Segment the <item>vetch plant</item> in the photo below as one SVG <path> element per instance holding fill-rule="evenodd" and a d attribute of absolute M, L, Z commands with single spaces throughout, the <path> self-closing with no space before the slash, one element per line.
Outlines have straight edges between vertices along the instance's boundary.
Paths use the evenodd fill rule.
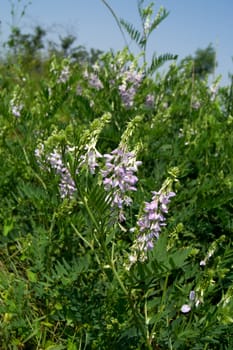
<path fill-rule="evenodd" d="M 155 99 L 154 95 L 150 94 L 149 93 L 146 97 L 146 99 L 145 103 L 146 107 L 150 108 L 154 107 Z"/>
<path fill-rule="evenodd" d="M 85 166 L 87 166 L 89 170 L 92 175 L 96 173 L 96 168 L 100 167 L 99 161 L 103 158 L 102 154 L 97 150 L 97 144 L 100 134 L 106 125 L 110 122 L 111 118 L 111 113 L 106 113 L 100 118 L 96 119 L 92 122 L 90 126 L 82 135 L 80 142 L 80 152 L 79 159 L 77 159 L 78 167 L 80 169 Z"/>
<path fill-rule="evenodd" d="M 90 86 L 91 87 L 97 90 L 101 90 L 103 87 L 103 85 L 96 72 L 92 72 L 90 73 L 87 71 L 85 71 L 84 76 L 87 80 Z"/>
<path fill-rule="evenodd" d="M 152 18 L 154 11 L 154 3 L 152 2 L 145 6 L 143 6 L 146 0 L 138 0 L 138 11 L 141 23 L 141 30 L 137 29 L 134 25 L 123 19 L 119 19 L 109 4 L 104 0 L 102 1 L 110 11 L 116 21 L 126 43 L 126 46 L 129 47 L 126 38 L 124 34 L 124 29 L 134 43 L 135 42 L 139 48 L 143 58 L 143 64 L 147 65 L 146 53 L 147 49 L 148 40 L 151 35 L 154 31 L 163 21 L 167 17 L 169 13 L 164 7 L 160 7 L 158 12 L 152 20 Z M 162 65 L 167 61 L 177 59 L 177 55 L 167 54 L 157 56 L 154 52 L 150 65 L 146 69 L 147 73 L 152 74 Z"/>
<path fill-rule="evenodd" d="M 131 191 L 136 191 L 136 184 L 138 180 L 137 176 L 135 174 L 142 162 L 136 160 L 136 155 L 134 151 L 129 152 L 122 148 L 117 148 L 109 154 L 104 154 L 103 156 L 105 160 L 105 168 L 101 172 L 103 179 L 103 183 L 105 190 L 111 193 L 112 200 L 111 204 L 113 208 L 116 207 L 119 209 L 119 220 L 122 221 L 126 220 L 124 213 L 124 206 L 131 206 L 132 200 L 129 195 Z"/>
<path fill-rule="evenodd" d="M 171 191 L 167 192 L 163 187 L 159 192 L 152 191 L 152 202 L 145 202 L 143 212 L 138 219 L 136 228 L 130 229 L 138 235 L 132 247 L 132 254 L 129 258 L 131 264 L 136 262 L 138 260 L 145 261 L 147 257 L 146 252 L 153 249 L 155 242 L 159 237 L 161 230 L 166 224 L 166 220 L 165 216 L 168 212 L 168 205 L 170 202 L 170 198 L 174 197 L 175 193 Z"/>
<path fill-rule="evenodd" d="M 191 292 L 190 290 L 189 299 L 189 303 L 187 304 L 183 304 L 181 308 L 181 312 L 185 314 L 190 312 L 193 306 L 198 307 L 200 303 L 200 300 L 198 299 L 194 290 L 192 290 Z"/>
<path fill-rule="evenodd" d="M 64 165 L 61 154 L 55 149 L 52 153 L 50 153 L 47 159 L 51 166 L 60 177 L 60 181 L 59 186 L 61 198 L 65 198 L 66 197 L 71 198 L 73 197 L 75 192 L 76 192 L 76 188 L 75 183 L 67 167 Z"/>
<path fill-rule="evenodd" d="M 16 86 L 14 89 L 13 95 L 10 101 L 9 106 L 10 113 L 14 115 L 15 117 L 19 118 L 21 115 L 22 111 L 24 107 L 24 104 L 22 99 L 21 92 L 19 86 Z"/>
<path fill-rule="evenodd" d="M 63 67 L 61 72 L 58 78 L 57 82 L 60 83 L 64 84 L 69 80 L 70 76 L 70 69 L 68 65 L 67 65 Z"/>
<path fill-rule="evenodd" d="M 22 106 L 24 105 L 20 103 L 13 99 L 10 102 L 11 110 L 12 114 L 16 117 L 20 117 L 24 106 Z"/>
<path fill-rule="evenodd" d="M 85 164 L 88 166 L 89 170 L 92 175 L 96 173 L 96 168 L 99 167 L 98 159 L 102 159 L 102 155 L 98 151 L 95 146 L 94 144 L 90 145 L 86 145 L 84 148 L 85 154 L 80 156 L 79 168 L 80 167 L 81 167 Z"/>
<path fill-rule="evenodd" d="M 61 153 L 56 149 L 55 149 L 47 155 L 47 159 L 44 153 L 44 146 L 45 145 L 41 144 L 36 148 L 35 153 L 35 155 L 37 159 L 38 163 L 41 167 L 43 169 L 48 171 L 47 162 L 55 172 L 60 178 L 59 189 L 60 194 L 62 199 L 66 198 L 73 198 L 74 195 L 76 191 L 76 186 L 74 181 L 67 166 L 64 164 Z"/>
<path fill-rule="evenodd" d="M 232 246 L 233 140 L 231 136 L 233 118 L 229 115 L 230 91 L 220 88 L 212 94 L 205 81 L 196 81 L 189 67 L 171 66 L 166 74 L 151 75 L 163 60 L 156 57 L 152 66 L 134 55 L 125 49 L 117 53 L 107 52 L 96 65 L 80 64 L 74 60 L 62 59 L 60 54 L 38 58 L 32 67 L 8 64 L 8 56 L 1 65 L 0 144 L 1 171 L 0 176 L 0 309 L 0 349 L 75 349 L 188 350 L 233 350 L 233 298 L 232 279 L 233 251 Z M 128 26 L 131 37 L 138 44 L 141 51 L 146 51 L 145 41 L 152 34 L 151 30 L 165 14 L 161 9 L 157 18 L 153 16 L 152 5 L 144 7 L 145 1 L 137 0 L 144 24 L 140 32 Z M 22 61 L 28 62 L 26 54 Z"/>
<path fill-rule="evenodd" d="M 168 206 L 171 197 L 175 196 L 175 192 L 164 193 L 161 191 L 157 192 L 153 191 L 152 201 L 148 203 L 148 202 L 145 203 L 144 214 L 138 219 L 137 224 L 139 228 L 140 233 L 142 233 L 142 236 L 139 236 L 138 240 L 144 241 L 145 245 L 144 249 L 147 250 L 152 249 L 154 245 L 153 240 L 158 238 L 162 227 L 166 225 L 165 222 L 165 218 L 164 214 L 168 214 Z"/>
<path fill-rule="evenodd" d="M 143 79 L 143 74 L 132 69 L 133 68 L 134 68 L 132 64 L 132 68 L 123 73 L 122 78 L 122 82 L 119 86 L 119 92 L 123 103 L 127 108 L 132 107 L 134 102 L 134 98 L 141 83 Z"/>

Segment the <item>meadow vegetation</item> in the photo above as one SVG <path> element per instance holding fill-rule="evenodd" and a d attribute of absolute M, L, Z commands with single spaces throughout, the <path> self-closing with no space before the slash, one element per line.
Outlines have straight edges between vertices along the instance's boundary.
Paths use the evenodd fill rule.
<path fill-rule="evenodd" d="M 137 57 L 126 47 L 119 52 L 93 50 L 89 53 L 81 46 L 71 49 L 75 40 L 64 38 L 59 47 L 51 45 L 46 55 L 42 55 L 44 31 L 36 27 L 34 34 L 24 34 L 15 27 L 7 44 L 9 53 L 0 62 L 0 158 L 1 162 L 0 177 L 0 348 L 4 350 L 86 350 L 90 349 L 185 350 L 229 350 L 233 348 L 233 248 L 232 244 L 233 224 L 233 132 L 233 110 L 232 87 L 219 85 L 220 78 L 208 83 L 208 72 L 199 74 L 195 72 L 192 59 L 183 60 L 179 65 L 174 54 L 154 55 L 148 63 L 146 53 L 149 36 L 168 15 L 163 8 L 154 16 L 153 4 L 146 5 L 140 0 L 138 6 L 142 27 L 141 31 L 124 20 L 117 19 L 120 27 L 139 46 L 140 52 Z M 165 74 L 159 73 L 158 68 L 168 60 L 171 64 Z"/>

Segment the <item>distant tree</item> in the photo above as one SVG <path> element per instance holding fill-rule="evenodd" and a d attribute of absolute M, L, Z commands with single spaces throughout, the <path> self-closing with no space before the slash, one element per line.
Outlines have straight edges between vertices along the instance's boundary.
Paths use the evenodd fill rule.
<path fill-rule="evenodd" d="M 102 50 L 91 48 L 89 52 L 83 45 L 81 45 L 75 46 L 76 37 L 72 35 L 68 35 L 63 37 L 59 36 L 60 43 L 56 43 L 52 41 L 49 42 L 49 50 L 50 54 L 55 54 L 62 57 L 68 57 L 72 59 L 74 61 L 81 63 L 93 64 L 97 61 L 99 57 L 103 52 Z"/>
<path fill-rule="evenodd" d="M 60 42 L 61 48 L 63 52 L 64 56 L 69 56 L 69 50 L 72 46 L 75 41 L 76 41 L 76 37 L 72 35 L 68 35 L 64 37 L 60 37 Z"/>
<path fill-rule="evenodd" d="M 191 61 L 193 62 L 193 73 L 194 73 L 196 77 L 198 77 L 202 79 L 206 77 L 208 75 L 214 72 L 215 69 L 217 65 L 216 58 L 216 52 L 211 43 L 204 49 L 197 49 L 194 56 L 188 56 L 181 62 L 183 63 Z"/>
<path fill-rule="evenodd" d="M 32 33 L 23 33 L 19 27 L 13 27 L 8 39 L 4 45 L 8 50 L 7 60 L 13 63 L 17 62 L 22 64 L 27 69 L 32 69 L 30 70 L 40 72 L 48 58 L 54 55 L 61 58 L 68 57 L 74 62 L 77 62 L 83 64 L 93 65 L 98 59 L 103 52 L 102 50 L 92 48 L 88 51 L 84 45 L 75 45 L 76 39 L 74 35 L 59 36 L 59 41 L 45 41 L 47 33 L 48 32 L 39 26 L 35 26 Z"/>
<path fill-rule="evenodd" d="M 34 33 L 30 34 L 23 34 L 19 28 L 15 26 L 12 30 L 8 40 L 6 43 L 6 45 L 9 49 L 13 51 L 14 55 L 18 55 L 32 58 L 36 56 L 38 53 L 40 49 L 44 48 L 43 38 L 45 37 L 46 33 L 46 31 L 39 26 L 34 27 Z"/>

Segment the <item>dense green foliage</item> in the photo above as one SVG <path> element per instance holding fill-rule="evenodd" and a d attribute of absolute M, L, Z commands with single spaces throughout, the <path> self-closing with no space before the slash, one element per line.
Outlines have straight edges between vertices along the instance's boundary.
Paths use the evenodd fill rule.
<path fill-rule="evenodd" d="M 170 54 L 153 58 L 151 63 L 141 62 L 125 48 L 119 53 L 106 53 L 93 65 L 78 62 L 55 53 L 44 60 L 37 56 L 37 63 L 33 62 L 31 53 L 20 50 L 19 60 L 12 63 L 10 56 L 0 67 L 1 98 L 0 109 L 0 154 L 1 160 L 0 183 L 0 349 L 5 350 L 25 349 L 40 350 L 117 349 L 229 350 L 233 348 L 233 249 L 232 244 L 233 222 L 233 161 L 232 157 L 233 139 L 233 119 L 230 87 L 218 88 L 218 80 L 210 88 L 205 80 L 195 79 L 192 74 L 192 63 L 186 62 L 178 66 L 174 62 L 164 76 L 156 72 L 157 64 L 174 57 Z M 145 212 L 144 202 L 151 202 L 151 190 L 164 194 L 175 192 L 176 196 L 170 199 L 168 214 L 164 208 L 166 221 L 152 249 L 140 251 L 138 244 L 140 233 L 139 220 Z M 136 187 L 134 191 L 125 190 L 132 200 L 129 206 L 113 205 L 117 182 L 108 190 L 104 179 L 114 157 L 111 153 L 115 149 L 123 151 L 132 162 L 121 186 L 125 188 L 128 180 Z M 122 21 L 131 36 L 142 45 L 142 55 L 145 59 L 146 44 L 150 31 L 143 44 L 139 31 L 129 24 Z M 139 1 L 143 24 L 153 14 L 151 5 L 143 10 L 143 1 Z M 167 13 L 161 10 L 150 28 L 154 29 Z M 31 65 L 24 64 L 29 55 Z M 136 160 L 143 162 L 137 169 Z M 42 68 L 38 76 L 38 61 Z M 137 170 L 138 182 L 133 178 Z M 121 170 L 127 172 L 127 163 Z M 111 169 L 113 177 L 117 167 Z M 26 40 L 32 42 L 33 35 Z"/>

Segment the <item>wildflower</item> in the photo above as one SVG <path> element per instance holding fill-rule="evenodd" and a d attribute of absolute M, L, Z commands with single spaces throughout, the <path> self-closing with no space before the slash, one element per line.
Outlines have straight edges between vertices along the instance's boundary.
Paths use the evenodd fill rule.
<path fill-rule="evenodd" d="M 121 84 L 118 89 L 123 103 L 126 107 L 132 107 L 133 105 L 133 103 L 136 92 L 135 88 L 133 87 L 128 88 L 125 84 Z"/>
<path fill-rule="evenodd" d="M 66 169 L 65 173 L 61 175 L 61 181 L 59 185 L 60 192 L 61 198 L 63 198 L 67 197 L 72 198 L 75 192 L 76 192 L 76 188 L 75 183 L 70 174 L 68 170 Z"/>
<path fill-rule="evenodd" d="M 213 84 L 211 85 L 209 91 L 210 89 L 210 100 L 213 101 L 214 101 L 215 97 L 217 96 L 218 90 L 218 86 L 215 84 Z"/>
<path fill-rule="evenodd" d="M 63 84 L 67 82 L 70 76 L 70 73 L 69 66 L 65 66 L 62 70 L 58 79 L 58 83 L 63 83 Z"/>
<path fill-rule="evenodd" d="M 134 98 L 139 87 L 143 79 L 143 74 L 140 72 L 136 72 L 131 69 L 127 71 L 123 73 L 122 73 L 121 77 L 123 80 L 122 84 L 120 84 L 118 89 L 123 103 L 126 107 L 132 107 L 133 105 Z"/>
<path fill-rule="evenodd" d="M 60 174 L 61 180 L 59 186 L 61 198 L 69 197 L 72 198 L 76 190 L 75 182 L 74 182 L 68 169 L 63 163 L 61 154 L 56 151 L 58 150 L 54 150 L 48 157 L 48 160 L 51 166 L 55 171 L 59 176 Z"/>
<path fill-rule="evenodd" d="M 24 106 L 22 106 L 24 105 L 19 103 L 14 99 L 13 98 L 10 102 L 11 110 L 12 114 L 16 117 L 20 117 L 21 116 L 21 112 Z"/>
<path fill-rule="evenodd" d="M 200 301 L 196 296 L 196 294 L 194 290 L 192 290 L 191 292 L 190 290 L 189 299 L 190 300 L 189 304 L 183 304 L 181 308 L 181 312 L 183 313 L 187 313 L 191 311 L 193 305 L 196 305 L 194 306 L 198 307 L 200 303 Z"/>
<path fill-rule="evenodd" d="M 48 156 L 48 160 L 51 166 L 58 174 L 63 174 L 61 173 L 65 172 L 65 169 L 63 165 L 61 154 L 55 150 Z"/>
<path fill-rule="evenodd" d="M 38 163 L 40 167 L 44 168 L 44 165 L 42 163 L 42 159 L 44 152 L 44 144 L 40 143 L 42 144 L 39 144 L 37 148 L 36 148 L 34 153 Z"/>
<path fill-rule="evenodd" d="M 161 191 L 158 192 L 152 191 L 153 196 L 151 202 L 145 202 L 144 213 L 138 220 L 137 223 L 140 233 L 138 239 L 139 246 L 139 250 L 144 250 L 146 251 L 152 249 L 154 246 L 154 239 L 158 239 L 160 232 L 162 227 L 166 225 L 165 222 L 165 218 L 164 214 L 168 213 L 168 206 L 171 197 L 175 196 L 175 192 L 164 193 Z"/>
<path fill-rule="evenodd" d="M 35 155 L 37 159 L 39 166 L 43 169 L 49 171 L 48 167 L 44 165 L 44 161 L 50 162 L 49 163 L 52 169 L 54 169 L 55 173 L 60 176 L 59 190 L 60 192 L 61 198 L 63 198 L 67 197 L 72 198 L 75 192 L 76 192 L 76 188 L 75 183 L 71 175 L 69 170 L 64 164 L 62 159 L 62 155 L 55 149 L 45 158 L 44 153 L 44 146 L 43 144 L 39 144 L 35 151 Z M 67 149 L 68 151 L 72 151 L 75 149 L 68 147 Z"/>
<path fill-rule="evenodd" d="M 185 305 L 182 305 L 181 310 L 182 313 L 187 313 L 191 311 L 191 306 L 187 304 L 183 304 Z"/>
<path fill-rule="evenodd" d="M 87 79 L 89 78 L 89 74 L 87 70 L 85 70 L 83 74 L 83 76 L 86 80 Z"/>
<path fill-rule="evenodd" d="M 181 128 L 179 129 L 178 138 L 183 138 L 184 136 L 184 130 Z"/>
<path fill-rule="evenodd" d="M 155 100 L 154 95 L 150 94 L 149 93 L 146 97 L 146 99 L 145 103 L 146 107 L 149 107 L 150 108 L 154 106 L 154 102 Z"/>
<path fill-rule="evenodd" d="M 138 170 L 138 166 L 142 164 L 140 161 L 136 161 L 135 152 L 126 152 L 121 148 L 117 148 L 109 154 L 104 154 L 105 162 L 105 169 L 101 171 L 103 179 L 103 184 L 106 191 L 112 191 L 112 207 L 115 207 L 119 209 L 119 220 L 124 222 L 125 218 L 123 211 L 124 206 L 130 206 L 132 202 L 131 196 L 130 198 L 127 192 L 133 191 L 137 191 L 135 186 L 138 180 L 138 178 L 133 174 Z"/>
<path fill-rule="evenodd" d="M 132 70 L 127 70 L 124 75 L 124 79 L 127 83 L 131 83 L 135 88 L 136 90 L 139 87 L 143 79 L 143 74 L 141 72 L 137 72 Z"/>
<path fill-rule="evenodd" d="M 92 65 L 93 70 L 96 72 L 98 72 L 100 70 L 100 66 L 96 63 L 93 64 L 95 65 Z"/>
<path fill-rule="evenodd" d="M 204 259 L 200 261 L 199 265 L 202 266 L 206 266 L 206 265 L 209 260 L 213 255 L 217 247 L 216 244 L 216 242 L 213 242 L 213 243 L 210 247 L 205 258 Z M 221 240 L 221 237 L 220 238 Z"/>
<path fill-rule="evenodd" d="M 102 83 L 98 77 L 97 74 L 91 73 L 91 74 L 87 76 L 88 80 L 90 86 L 98 90 L 102 89 L 103 88 L 103 84 Z"/>
<path fill-rule="evenodd" d="M 195 295 L 196 297 L 195 291 L 191 290 L 193 291 L 190 291 L 189 298 L 190 301 L 194 301 L 195 299 Z"/>
<path fill-rule="evenodd" d="M 158 192 L 152 191 L 153 196 L 151 202 L 145 202 L 143 213 L 138 219 L 137 223 L 137 227 L 130 229 L 131 232 L 138 231 L 138 235 L 136 239 L 131 248 L 132 252 L 129 257 L 129 267 L 133 264 L 138 260 L 144 262 L 147 258 L 146 253 L 154 248 L 154 241 L 159 238 L 162 227 L 166 225 L 165 220 L 166 220 L 164 214 L 168 213 L 168 206 L 171 197 L 175 196 L 174 192 L 165 193 L 161 190 Z"/>
<path fill-rule="evenodd" d="M 80 157 L 81 161 L 79 165 L 80 166 L 87 164 L 91 173 L 91 174 L 95 174 L 95 169 L 100 165 L 97 163 L 97 159 L 102 157 L 102 155 L 98 152 L 94 146 L 89 146 L 91 147 L 86 146 L 85 148 L 87 151 L 85 154 Z"/>

